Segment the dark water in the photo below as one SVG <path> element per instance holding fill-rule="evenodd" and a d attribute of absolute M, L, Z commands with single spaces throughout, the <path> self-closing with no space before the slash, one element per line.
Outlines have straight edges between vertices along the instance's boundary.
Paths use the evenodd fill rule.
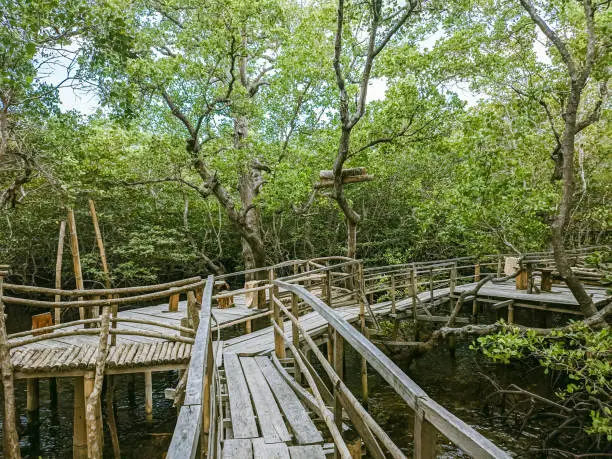
<path fill-rule="evenodd" d="M 515 438 L 513 429 L 487 412 L 487 398 L 492 392 L 492 386 L 480 373 L 486 374 L 504 385 L 514 382 L 531 391 L 545 394 L 546 380 L 540 371 L 530 371 L 524 367 L 496 365 L 487 361 L 464 343 L 458 345 L 455 359 L 451 358 L 446 348 L 439 347 L 411 364 L 400 356 L 394 358 L 397 364 L 435 400 L 500 446 L 518 457 L 531 457 L 526 453 L 530 438 L 537 439 L 538 431 L 526 429 L 520 439 Z M 153 421 L 146 421 L 144 410 L 144 378 L 142 374 L 135 376 L 133 398 L 130 398 L 130 375 L 116 376 L 116 413 L 122 456 L 128 458 L 161 458 L 167 449 L 176 419 L 176 409 L 172 407 L 172 402 L 164 399 L 164 388 L 176 386 L 178 376 L 176 372 L 153 373 Z M 40 380 L 40 410 L 38 423 L 26 417 L 26 385 L 24 381 L 16 381 L 16 408 L 20 416 L 22 427 L 20 437 L 23 457 L 67 458 L 72 457 L 73 382 L 71 378 L 59 378 L 58 382 L 59 402 L 56 408 L 51 405 L 48 380 Z M 412 455 L 413 414 L 402 400 L 373 370 L 369 368 L 369 411 L 391 437 L 408 455 Z M 348 387 L 359 397 L 361 393 L 360 380 L 360 357 L 351 349 L 347 347 L 345 373 Z M 465 457 L 458 449 L 440 436 L 439 449 L 440 457 L 454 458 Z M 111 441 L 105 426 L 105 457 L 112 457 Z"/>
<path fill-rule="evenodd" d="M 134 397 L 130 398 L 129 394 L 130 376 L 119 375 L 115 377 L 116 417 L 122 456 L 128 458 L 160 458 L 169 445 L 170 435 L 176 421 L 176 409 L 172 407 L 172 402 L 164 399 L 164 388 L 176 386 L 177 372 L 153 373 L 153 421 L 146 421 L 144 410 L 144 375 L 136 375 Z M 51 405 L 48 380 L 40 380 L 40 399 L 39 422 L 28 419 L 26 412 L 26 385 L 24 381 L 16 381 L 16 409 L 20 417 L 22 428 L 20 439 L 23 457 L 36 458 L 72 458 L 73 420 L 73 378 L 58 378 L 58 404 L 56 408 Z M 105 457 L 113 457 L 112 444 L 105 424 Z"/>

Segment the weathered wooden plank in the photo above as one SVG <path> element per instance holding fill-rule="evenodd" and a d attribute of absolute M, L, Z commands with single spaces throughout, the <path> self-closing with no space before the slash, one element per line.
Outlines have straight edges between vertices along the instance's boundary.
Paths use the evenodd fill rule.
<path fill-rule="evenodd" d="M 253 446 L 253 459 L 290 459 L 288 448 L 286 444 L 282 442 L 276 443 L 266 443 L 265 438 L 256 438 L 252 440 Z"/>
<path fill-rule="evenodd" d="M 251 440 L 247 439 L 226 439 L 223 443 L 222 459 L 253 459 L 253 450 Z"/>
<path fill-rule="evenodd" d="M 255 360 L 249 357 L 243 357 L 240 359 L 257 414 L 260 428 L 266 443 L 274 443 L 290 441 L 291 437 L 283 419 L 279 408 L 274 398 L 273 394 Z"/>
<path fill-rule="evenodd" d="M 293 446 L 289 447 L 289 454 L 291 459 L 325 459 L 325 455 L 323 449 L 321 445 L 301 445 L 299 446 Z"/>
<path fill-rule="evenodd" d="M 258 437 L 258 430 L 246 380 L 237 355 L 224 353 L 223 358 L 228 391 L 233 433 L 235 438 L 253 438 Z"/>
<path fill-rule="evenodd" d="M 255 359 L 270 387 L 293 432 L 298 443 L 304 444 L 317 443 L 323 442 L 323 437 L 310 418 L 305 408 L 301 403 L 296 395 L 274 366 L 268 357 L 255 357 Z"/>
<path fill-rule="evenodd" d="M 175 428 L 166 458 L 169 459 L 176 459 L 195 458 L 199 443 L 202 413 L 201 405 L 191 406 L 185 405 L 181 407 Z"/>

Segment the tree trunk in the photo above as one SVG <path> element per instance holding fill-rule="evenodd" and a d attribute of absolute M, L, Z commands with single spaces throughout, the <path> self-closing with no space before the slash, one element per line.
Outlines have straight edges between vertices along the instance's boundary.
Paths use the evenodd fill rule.
<path fill-rule="evenodd" d="M 347 257 L 355 259 L 356 257 L 357 231 L 357 223 L 354 223 L 348 219 L 346 220 L 347 227 Z"/>
<path fill-rule="evenodd" d="M 243 215 L 243 219 L 241 223 L 242 233 L 241 242 L 245 270 L 259 268 L 266 266 L 266 252 L 263 240 L 261 226 L 260 212 L 255 201 L 264 182 L 262 168 L 257 160 L 253 160 L 240 174 L 238 187 Z M 245 141 L 248 135 L 248 119 L 244 116 L 237 116 L 234 123 L 234 148 L 238 150 L 246 148 Z M 246 276 L 248 280 L 254 280 L 262 276 Z"/>
<path fill-rule="evenodd" d="M 10 355 L 4 315 L 4 304 L 1 299 L 2 295 L 2 286 L 3 280 L 0 276 L 0 363 L 1 367 L 4 401 L 3 436 L 3 448 L 4 456 L 10 459 L 21 458 L 16 422 L 15 403 L 13 375 L 13 371 L 10 359 Z"/>
<path fill-rule="evenodd" d="M 564 235 L 569 224 L 573 205 L 574 181 L 574 160 L 577 113 L 580 102 L 580 90 L 573 82 L 566 108 L 565 117 L 565 125 L 561 145 L 563 165 L 563 180 L 561 200 L 554 220 L 551 226 L 551 237 L 556 265 L 559 272 L 578 303 L 585 317 L 590 317 L 597 312 L 591 298 L 587 293 L 579 279 L 572 272 L 565 250 Z"/>

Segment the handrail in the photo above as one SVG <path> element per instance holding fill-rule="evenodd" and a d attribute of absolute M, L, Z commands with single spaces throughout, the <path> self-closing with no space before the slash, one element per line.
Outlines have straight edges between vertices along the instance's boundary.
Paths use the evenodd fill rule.
<path fill-rule="evenodd" d="M 199 447 L 204 451 L 208 448 L 208 438 L 214 435 L 216 424 L 213 419 L 215 411 L 215 403 L 216 379 L 213 374 L 216 370 L 212 345 L 212 294 L 214 278 L 211 274 L 207 279 L 202 301 L 202 306 L 199 316 L 199 322 L 192 350 L 188 371 L 184 402 L 181 407 L 172 439 L 166 457 L 172 459 L 195 458 Z"/>
<path fill-rule="evenodd" d="M 356 333 L 354 328 L 321 300 L 303 287 L 278 280 L 273 283 L 295 294 L 322 316 L 334 330 L 362 356 L 380 374 L 414 411 L 419 424 L 428 423 L 463 450 L 474 457 L 485 458 L 511 458 L 508 454 L 474 429 L 438 404 L 391 360 L 370 341 L 360 334 Z"/>

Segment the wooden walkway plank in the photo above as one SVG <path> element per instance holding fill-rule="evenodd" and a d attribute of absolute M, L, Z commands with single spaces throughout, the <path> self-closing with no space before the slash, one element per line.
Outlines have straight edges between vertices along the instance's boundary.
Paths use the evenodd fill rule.
<path fill-rule="evenodd" d="M 286 444 L 281 442 L 277 443 L 266 443 L 264 438 L 257 438 L 252 440 L 253 446 L 253 459 L 290 459 L 288 448 Z"/>
<path fill-rule="evenodd" d="M 240 360 L 255 407 L 257 414 L 260 428 L 266 443 L 274 443 L 290 441 L 291 436 L 286 426 L 278 406 L 274 398 L 273 394 L 256 362 L 253 358 L 243 357 Z"/>
<path fill-rule="evenodd" d="M 237 355 L 225 353 L 223 357 L 227 384 L 230 408 L 230 414 L 234 438 L 253 438 L 258 437 L 258 430 L 246 380 Z"/>
<path fill-rule="evenodd" d="M 251 440 L 247 439 L 228 439 L 223 441 L 223 446 L 222 459 L 253 459 L 253 451 L 252 447 Z"/>
<path fill-rule="evenodd" d="M 322 443 L 323 437 L 309 416 L 307 411 L 289 385 L 278 372 L 276 368 L 268 357 L 261 356 L 255 358 L 258 365 L 269 385 L 295 436 L 297 442 L 301 444 Z"/>
<path fill-rule="evenodd" d="M 301 445 L 299 446 L 293 446 L 289 447 L 289 454 L 291 459 L 325 459 L 325 455 L 323 449 L 321 445 Z"/>

